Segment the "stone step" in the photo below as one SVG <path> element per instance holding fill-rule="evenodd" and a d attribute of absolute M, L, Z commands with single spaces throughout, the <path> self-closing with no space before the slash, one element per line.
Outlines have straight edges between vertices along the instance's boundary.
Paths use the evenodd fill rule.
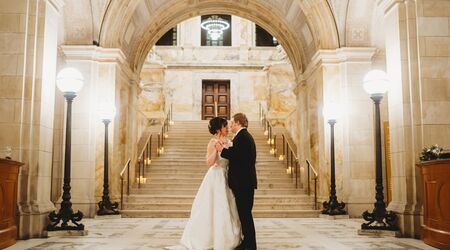
<path fill-rule="evenodd" d="M 192 183 L 172 182 L 160 183 L 156 183 L 151 180 L 147 180 L 147 183 L 143 184 L 145 183 L 140 184 L 140 188 L 157 189 L 167 189 L 165 190 L 174 189 L 198 189 L 201 183 L 201 181 L 196 183 Z M 258 183 L 258 189 L 295 189 L 295 184 L 289 183 Z M 134 184 L 130 187 L 134 188 L 138 188 L 138 184 Z"/>
<path fill-rule="evenodd" d="M 208 167 L 205 160 L 191 161 L 178 161 L 176 162 L 172 160 L 167 159 L 153 160 L 153 158 L 151 164 L 146 167 L 152 168 L 161 167 L 179 167 L 190 168 L 207 169 Z M 286 169 L 285 165 L 281 162 L 277 161 L 270 161 L 258 160 L 255 165 L 257 169 L 271 168 L 272 169 Z"/>
<path fill-rule="evenodd" d="M 205 132 L 198 132 L 188 131 L 177 133 L 178 132 L 168 131 L 164 141 L 169 142 L 167 141 L 173 142 L 177 141 L 182 142 L 203 142 L 207 143 L 213 138 L 212 135 L 204 133 Z M 254 140 L 262 143 L 267 142 L 268 138 L 267 136 L 251 133 Z M 234 137 L 230 135 L 226 137 L 226 138 L 230 140 Z M 157 134 L 156 136 L 154 135 L 152 140 L 155 141 L 157 140 Z"/>
<path fill-rule="evenodd" d="M 171 182 L 178 183 L 196 183 L 200 184 L 203 179 L 204 178 L 182 178 L 178 176 L 165 176 L 161 175 L 159 176 L 150 176 L 152 177 L 147 179 L 147 183 L 173 183 Z M 292 179 L 288 177 L 284 178 L 274 178 L 271 176 L 266 176 L 265 178 L 261 177 L 258 177 L 258 184 L 271 184 L 286 183 L 295 184 L 292 180 Z"/>
<path fill-rule="evenodd" d="M 186 140 L 186 138 L 191 138 L 194 140 L 206 140 L 208 141 L 214 137 L 206 131 L 185 130 L 187 131 L 179 130 L 181 131 L 172 131 L 174 130 L 166 132 L 168 136 L 164 139 L 168 140 L 172 140 L 177 139 Z M 262 133 L 249 131 L 255 141 L 258 140 L 262 140 L 267 141 L 268 137 Z M 230 134 L 225 138 L 231 139 L 234 137 Z M 156 137 L 154 136 L 154 138 L 158 138 Z"/>
<path fill-rule="evenodd" d="M 207 170 L 207 169 L 206 165 L 204 169 L 200 168 L 191 168 L 187 169 L 179 168 L 155 168 L 149 167 L 145 169 L 146 171 L 144 172 L 148 173 L 152 173 L 171 174 L 176 174 L 180 173 L 181 174 L 188 173 L 192 173 L 205 174 Z M 286 172 L 281 168 L 265 168 L 267 169 L 261 168 L 262 169 L 256 168 L 256 175 L 265 174 L 269 175 L 274 174 L 286 174 Z"/>
<path fill-rule="evenodd" d="M 205 175 L 206 171 L 202 173 L 202 172 L 195 173 L 181 172 L 176 174 L 172 174 L 168 175 L 168 174 L 162 172 L 156 173 L 150 173 L 146 170 L 144 174 L 147 179 L 148 177 L 150 181 L 153 178 L 157 179 L 168 178 L 168 179 L 177 177 L 180 178 L 199 178 L 203 179 Z M 265 179 L 274 178 L 278 179 L 285 178 L 290 178 L 290 175 L 288 175 L 284 173 L 280 174 L 259 174 L 257 175 L 258 179 L 261 178 Z"/>
<path fill-rule="evenodd" d="M 206 159 L 206 152 L 207 151 L 195 154 L 189 153 L 165 153 L 161 155 L 158 157 L 153 157 L 152 155 L 152 161 L 175 161 L 173 162 L 180 161 L 205 161 Z M 262 161 L 279 162 L 283 162 L 278 160 L 278 158 L 268 154 L 267 155 L 259 154 L 257 152 L 257 156 L 256 160 Z"/>
<path fill-rule="evenodd" d="M 193 200 L 200 184 L 208 169 L 205 162 L 206 148 L 212 136 L 208 132 L 207 127 L 208 121 L 175 121 L 175 125 L 169 127 L 168 136 L 164 141 L 165 152 L 158 157 L 153 157 L 151 165 L 144 168 L 148 183 L 139 186 L 134 184 L 131 188 L 131 195 L 124 197 L 124 207 L 122 211 L 123 217 L 189 217 Z M 304 189 L 295 189 L 295 181 L 285 170 L 286 164 L 270 153 L 271 146 L 267 142 L 267 138 L 264 134 L 264 130 L 261 126 L 259 121 L 252 121 L 250 125 L 249 131 L 253 136 L 257 149 L 257 171 L 259 188 L 255 193 L 254 217 L 317 217 L 319 212 L 311 209 L 313 205 L 313 197 L 306 195 Z M 156 142 L 154 137 L 152 142 L 154 146 Z M 280 147 L 278 153 L 282 152 Z"/>
<path fill-rule="evenodd" d="M 166 145 L 164 151 L 164 153 L 159 157 L 164 157 L 164 156 L 168 157 L 170 156 L 174 158 L 183 157 L 183 156 L 198 157 L 205 157 L 207 152 L 206 148 L 195 150 L 195 149 L 179 151 L 176 151 L 169 149 L 166 150 Z M 262 149 L 256 151 L 257 155 L 257 157 L 271 157 L 275 159 L 277 158 L 270 154 L 270 149 L 266 150 Z"/>
<path fill-rule="evenodd" d="M 189 163 L 204 164 L 206 161 L 206 155 L 204 155 L 197 157 L 169 157 L 165 155 L 156 158 L 152 158 L 152 164 L 161 162 L 162 163 L 178 163 L 180 162 L 185 163 Z M 273 157 L 263 157 L 257 156 L 256 160 L 257 164 L 270 164 L 279 163 L 281 164 L 285 161 L 279 161 L 277 158 Z"/>
<path fill-rule="evenodd" d="M 128 210 L 147 210 L 151 211 L 160 210 L 191 210 L 192 204 L 193 201 L 186 203 L 175 203 L 177 204 L 171 203 L 128 203 L 124 205 L 123 209 Z M 310 203 L 305 202 L 297 204 L 295 203 L 282 204 L 278 203 L 259 203 L 255 202 L 253 209 L 256 210 L 282 210 L 280 209 L 287 210 L 308 210 L 313 208 L 313 202 L 308 202 Z"/>
<path fill-rule="evenodd" d="M 194 199 L 195 195 L 184 195 L 174 194 L 162 195 L 140 194 L 130 194 L 129 196 L 125 196 L 124 199 L 126 202 L 135 203 L 143 203 L 147 202 L 156 203 L 171 203 L 175 204 L 182 203 L 192 203 Z M 313 196 L 309 196 L 303 192 L 301 194 L 289 195 L 264 195 L 257 193 L 255 194 L 254 203 L 278 203 L 283 204 L 298 203 L 296 204 L 305 203 L 310 203 L 312 204 L 314 200 Z"/>
<path fill-rule="evenodd" d="M 152 171 L 159 171 L 168 170 L 188 172 L 193 171 L 200 171 L 205 173 L 208 171 L 208 167 L 203 163 L 203 166 L 202 164 L 196 165 L 192 165 L 188 164 L 184 165 L 180 164 L 181 165 L 169 165 L 157 164 L 153 165 L 153 164 L 145 168 L 145 172 Z M 285 171 L 284 165 L 276 166 L 257 165 L 256 167 L 257 171 L 278 171 L 282 171 L 284 174 L 286 170 Z"/>
<path fill-rule="evenodd" d="M 206 160 L 206 152 L 202 152 L 202 153 L 196 155 L 190 154 L 180 155 L 182 154 L 163 154 L 158 157 L 153 155 L 151 161 L 152 159 L 152 163 L 155 162 L 205 162 Z M 278 158 L 268 154 L 267 155 L 257 154 L 257 156 L 256 161 L 263 162 L 278 163 L 276 162 L 282 163 L 287 161 L 280 161 Z"/>
<path fill-rule="evenodd" d="M 192 145 L 186 146 L 185 145 L 186 149 L 180 149 L 182 148 L 178 145 L 169 145 L 165 144 L 164 147 L 164 153 L 161 155 L 164 155 L 168 153 L 179 153 L 190 154 L 194 154 L 198 155 L 199 154 L 206 155 L 207 149 L 208 148 L 204 145 L 197 147 Z M 258 147 L 258 145 L 256 151 L 258 156 L 260 153 L 261 155 L 274 156 L 269 152 L 271 152 L 271 148 L 269 146 L 265 147 Z M 152 149 L 153 153 L 157 152 L 156 151 L 156 147 Z M 276 152 L 279 154 L 282 153 L 281 149 L 280 152 Z"/>
<path fill-rule="evenodd" d="M 148 178 L 148 174 L 155 174 L 160 173 L 166 171 L 171 171 L 171 176 L 166 177 L 175 177 L 174 173 L 175 174 L 187 174 L 189 173 L 201 175 L 205 175 L 209 168 L 205 166 L 186 166 L 188 165 L 180 166 L 158 166 L 154 165 L 156 166 L 151 166 L 143 169 Z M 286 169 L 279 167 L 280 168 L 270 167 L 257 167 L 256 173 L 258 174 L 258 177 L 267 176 L 272 177 L 271 174 L 277 174 L 279 178 L 285 178 L 285 176 L 287 180 L 290 175 L 286 174 Z M 268 173 L 267 171 L 277 171 Z"/>
<path fill-rule="evenodd" d="M 129 193 L 136 194 L 173 194 L 194 195 L 196 194 L 198 190 L 197 188 L 193 189 L 177 189 L 173 188 L 169 189 L 153 188 L 131 188 Z M 263 195 L 268 195 L 297 194 L 301 194 L 304 192 L 299 190 L 293 189 L 259 189 L 254 192 Z"/>
<path fill-rule="evenodd" d="M 202 149 L 206 151 L 209 140 L 206 141 L 187 141 L 183 142 L 169 141 L 164 141 L 164 147 L 168 149 L 178 148 L 184 151 L 185 150 L 198 150 Z M 264 149 L 270 149 L 270 145 L 264 142 L 259 142 L 255 141 L 256 148 L 257 150 Z M 152 141 L 153 145 L 156 146 L 156 141 Z M 278 147 L 280 151 L 282 147 Z M 183 139 L 186 140 L 186 138 Z"/>
<path fill-rule="evenodd" d="M 190 210 L 155 210 L 151 211 L 147 210 L 122 210 L 121 213 L 122 217 L 127 218 L 189 218 L 190 214 Z M 320 210 L 265 210 L 256 210 L 256 209 L 252 211 L 254 218 L 311 218 L 318 217 L 320 213 Z"/>

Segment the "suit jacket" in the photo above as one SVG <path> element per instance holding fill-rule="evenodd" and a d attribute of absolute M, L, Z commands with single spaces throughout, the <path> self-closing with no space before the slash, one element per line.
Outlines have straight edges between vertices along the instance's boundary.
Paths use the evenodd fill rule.
<path fill-rule="evenodd" d="M 250 133 L 246 129 L 242 129 L 236 136 L 233 140 L 233 146 L 227 149 L 224 148 L 221 153 L 221 157 L 225 158 L 229 160 L 228 177 L 228 184 L 230 188 L 234 191 L 245 189 L 257 189 L 257 180 L 255 162 L 256 164 L 256 146 L 253 138 Z"/>

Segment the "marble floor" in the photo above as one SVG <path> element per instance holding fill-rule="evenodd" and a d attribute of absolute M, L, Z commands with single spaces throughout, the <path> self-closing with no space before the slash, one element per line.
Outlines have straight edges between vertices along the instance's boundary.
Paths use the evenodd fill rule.
<path fill-rule="evenodd" d="M 258 249 L 280 250 L 285 249 L 312 249 L 316 250 L 329 249 L 337 250 L 346 249 L 435 249 L 418 240 L 406 238 L 364 236 L 356 235 L 362 221 L 358 219 L 329 220 L 324 218 L 316 218 L 282 219 L 255 219 Z M 186 219 L 169 219 L 163 218 L 155 219 L 126 218 L 122 219 L 86 219 L 82 221 L 89 232 L 87 236 L 73 237 L 55 237 L 44 239 L 33 239 L 20 241 L 6 250 L 30 249 L 34 250 L 43 249 L 87 249 L 91 250 L 100 249 L 124 249 L 128 250 L 141 249 L 162 249 L 166 247 L 176 245 L 182 233 Z"/>

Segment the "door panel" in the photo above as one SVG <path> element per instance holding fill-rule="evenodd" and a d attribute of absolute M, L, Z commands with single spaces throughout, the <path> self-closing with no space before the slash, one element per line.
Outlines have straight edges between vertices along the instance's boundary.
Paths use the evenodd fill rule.
<path fill-rule="evenodd" d="M 216 116 L 222 117 L 226 119 L 230 119 L 230 80 L 202 80 L 202 120 L 208 120 Z"/>

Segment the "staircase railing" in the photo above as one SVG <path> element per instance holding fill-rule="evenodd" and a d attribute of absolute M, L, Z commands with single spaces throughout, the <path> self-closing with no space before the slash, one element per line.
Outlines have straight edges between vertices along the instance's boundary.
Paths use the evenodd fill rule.
<path fill-rule="evenodd" d="M 291 175 L 291 176 L 295 181 L 296 188 L 299 188 L 301 182 L 300 167 L 300 163 L 296 153 L 293 146 L 287 139 L 286 133 L 281 133 L 282 141 L 282 153 L 277 157 L 281 161 L 285 161 L 286 167 L 286 173 Z M 274 135 L 274 131 L 273 126 L 269 123 L 271 122 L 267 119 L 267 115 L 260 102 L 260 110 L 259 114 L 262 127 L 264 127 L 264 133 L 267 137 L 267 142 L 271 148 L 270 153 L 276 157 L 278 152 L 277 143 L 277 134 Z M 306 160 L 307 166 L 307 192 L 310 197 L 311 193 L 311 172 L 313 173 L 314 189 L 314 209 L 317 209 L 317 185 L 318 173 L 309 161 L 310 160 Z"/>
<path fill-rule="evenodd" d="M 311 171 L 313 172 L 314 190 L 314 209 L 318 210 L 317 209 L 317 184 L 318 174 L 316 170 L 312 165 L 309 160 L 306 160 L 306 162 L 308 167 L 307 174 L 308 178 L 308 182 L 307 191 L 309 196 L 311 192 L 311 187 L 310 183 L 311 177 L 310 173 Z"/>
<path fill-rule="evenodd" d="M 130 165 L 131 159 L 128 159 L 120 174 L 121 184 L 121 199 L 120 197 L 121 204 L 121 210 L 123 207 L 123 200 L 124 178 L 124 174 L 126 170 L 127 172 L 127 183 L 130 183 Z M 130 187 L 131 186 L 127 185 L 127 196 L 129 196 L 129 193 Z"/>
<path fill-rule="evenodd" d="M 150 133 L 146 139 L 144 146 L 138 155 L 135 169 L 137 169 L 137 173 L 136 180 L 139 189 L 141 187 L 141 183 L 146 183 L 145 170 L 151 164 L 152 160 L 152 141 L 154 133 Z M 164 141 L 168 137 L 169 125 L 173 124 L 172 117 L 172 104 L 169 109 L 166 113 L 160 129 L 157 135 L 157 143 L 156 154 L 159 158 L 159 156 L 164 153 Z M 121 209 L 123 206 L 123 199 L 124 179 L 124 175 L 127 171 L 127 197 L 131 193 L 129 192 L 131 183 L 130 178 L 131 159 L 129 159 L 125 165 L 120 174 L 121 182 Z"/>

